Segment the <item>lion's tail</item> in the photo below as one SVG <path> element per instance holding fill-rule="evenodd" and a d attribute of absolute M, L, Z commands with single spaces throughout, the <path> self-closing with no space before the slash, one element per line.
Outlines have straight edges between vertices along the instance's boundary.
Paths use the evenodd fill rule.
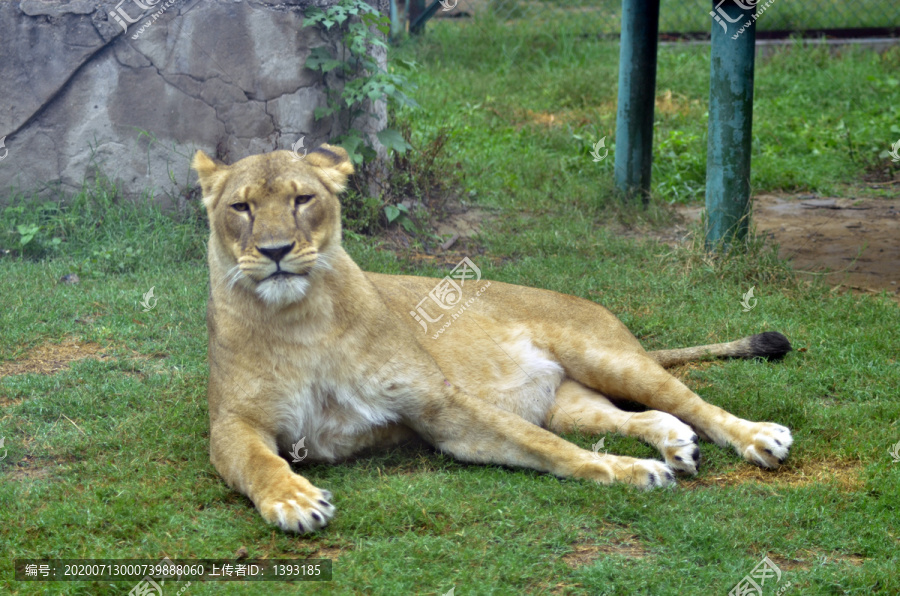
<path fill-rule="evenodd" d="M 760 357 L 770 359 L 779 359 L 792 350 L 790 342 L 783 334 L 769 331 L 729 342 L 677 349 L 652 351 L 648 354 L 664 367 L 670 367 L 692 361 L 714 358 L 749 358 Z"/>

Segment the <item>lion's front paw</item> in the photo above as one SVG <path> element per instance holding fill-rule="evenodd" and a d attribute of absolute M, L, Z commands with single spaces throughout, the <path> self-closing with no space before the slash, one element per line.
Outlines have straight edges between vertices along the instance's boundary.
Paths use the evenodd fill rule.
<path fill-rule="evenodd" d="M 746 460 L 759 466 L 772 469 L 778 467 L 787 457 L 793 440 L 789 429 L 776 423 L 748 423 L 749 427 L 742 435 L 744 439 L 740 444 L 736 445 L 738 451 Z"/>
<path fill-rule="evenodd" d="M 293 474 L 265 489 L 264 495 L 257 504 L 258 511 L 267 522 L 278 525 L 283 531 L 304 533 L 316 531 L 326 526 L 333 516 L 336 509 L 330 502 L 332 496 L 330 492 L 318 489 L 301 477 Z"/>
<path fill-rule="evenodd" d="M 591 462 L 593 464 L 578 475 L 589 478 L 605 483 L 617 482 L 625 482 L 643 488 L 650 488 L 671 486 L 675 484 L 675 476 L 671 467 L 661 461 L 646 459 L 638 459 L 629 457 L 608 455 L 600 456 L 595 455 L 595 461 Z"/>

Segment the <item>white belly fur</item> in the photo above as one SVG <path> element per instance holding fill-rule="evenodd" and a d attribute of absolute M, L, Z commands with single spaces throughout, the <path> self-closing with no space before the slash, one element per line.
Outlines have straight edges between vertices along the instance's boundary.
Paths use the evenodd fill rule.
<path fill-rule="evenodd" d="M 305 388 L 285 385 L 277 417 L 279 421 L 278 446 L 285 453 L 291 453 L 294 444 L 303 438 L 305 446 L 297 451 L 301 458 L 306 451 L 308 460 L 332 462 L 348 457 L 361 448 L 370 445 L 372 430 L 400 421 L 402 413 L 394 411 L 391 406 L 397 403 L 376 386 L 362 386 L 348 382 L 340 386 L 332 382 L 313 382 Z M 536 347 L 524 329 L 506 331 L 504 336 L 484 342 L 476 341 L 478 349 L 455 353 L 452 361 L 442 362 L 437 349 L 433 353 L 449 381 L 468 393 L 537 425 L 542 425 L 556 398 L 556 393 L 565 376 L 564 370 L 547 352 Z M 323 371 L 319 378 L 332 376 Z"/>

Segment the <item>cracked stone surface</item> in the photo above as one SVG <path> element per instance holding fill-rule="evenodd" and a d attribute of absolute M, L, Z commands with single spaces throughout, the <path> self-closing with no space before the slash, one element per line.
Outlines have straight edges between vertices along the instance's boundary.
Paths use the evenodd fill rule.
<path fill-rule="evenodd" d="M 338 34 L 302 27 L 305 8 L 330 6 L 338 0 L 138 0 L 25 0 L 0 2 L 0 35 L 4 48 L 0 84 L 5 100 L 0 106 L 0 138 L 6 137 L 0 160 L 0 205 L 14 192 L 37 193 L 53 200 L 77 190 L 99 172 L 111 179 L 127 196 L 150 194 L 166 207 L 176 204 L 196 181 L 188 166 L 196 148 L 228 162 L 256 153 L 289 148 L 303 135 L 305 147 L 313 147 L 344 132 L 347 124 L 336 119 L 314 119 L 314 108 L 326 105 L 328 86 L 337 84 L 333 76 L 323 78 L 303 65 L 312 48 L 324 45 L 335 51 L 340 41 Z M 353 124 L 373 138 L 387 123 L 385 103 L 376 101 L 369 117 L 357 119 Z M 373 0 L 373 5 L 386 12 L 388 0 Z M 379 49 L 375 59 L 385 65 L 386 53 Z"/>

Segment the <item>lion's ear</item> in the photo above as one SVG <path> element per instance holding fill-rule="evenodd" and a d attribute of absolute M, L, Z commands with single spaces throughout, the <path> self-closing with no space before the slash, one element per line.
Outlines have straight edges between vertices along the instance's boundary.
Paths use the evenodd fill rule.
<path fill-rule="evenodd" d="M 197 172 L 202 191 L 204 204 L 209 207 L 218 195 L 224 182 L 227 166 L 216 162 L 206 155 L 202 150 L 198 150 L 195 155 L 192 161 L 192 168 Z"/>
<path fill-rule="evenodd" d="M 345 189 L 348 176 L 354 173 L 354 169 L 347 152 L 341 147 L 323 144 L 316 149 L 308 153 L 306 157 L 306 162 L 317 169 L 318 176 L 322 182 L 332 193 L 337 194 Z"/>

